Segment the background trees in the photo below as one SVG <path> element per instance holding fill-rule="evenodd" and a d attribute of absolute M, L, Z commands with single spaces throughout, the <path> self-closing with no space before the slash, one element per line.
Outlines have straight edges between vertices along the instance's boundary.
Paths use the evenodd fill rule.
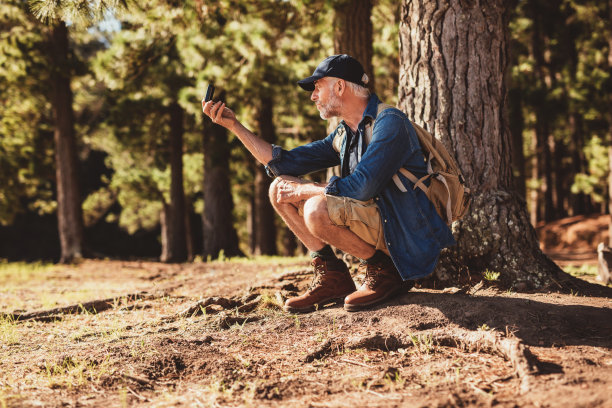
<path fill-rule="evenodd" d="M 217 85 L 217 97 L 225 100 L 251 128 L 271 142 L 290 147 L 325 136 L 325 124 L 295 81 L 310 74 L 318 62 L 331 53 L 350 52 L 362 59 L 382 100 L 399 104 L 415 121 L 425 124 L 454 151 L 477 194 L 473 215 L 459 228 L 461 260 L 458 265 L 443 264 L 438 277 L 462 268 L 512 270 L 507 279 L 516 282 L 527 261 L 512 259 L 514 253 L 528 254 L 541 271 L 552 268 L 539 254 L 531 225 L 561 217 L 609 211 L 608 150 L 610 143 L 610 5 L 606 2 L 565 0 L 558 4 L 536 0 L 519 1 L 515 8 L 489 1 L 479 9 L 449 0 L 436 7 L 419 1 L 404 1 L 402 12 L 394 1 L 252 1 L 224 0 L 213 3 L 195 0 L 182 3 L 158 0 L 144 7 L 131 3 L 125 13 L 115 13 L 124 3 L 97 1 L 98 7 L 79 10 L 67 2 L 4 2 L 0 18 L 0 132 L 2 139 L 0 150 L 0 258 L 35 254 L 26 238 L 10 239 L 17 234 L 45 241 L 36 250 L 50 246 L 46 253 L 66 261 L 83 254 L 88 246 L 94 255 L 159 257 L 167 261 L 184 261 L 195 256 L 215 258 L 219 255 L 295 253 L 296 241 L 273 214 L 266 197 L 269 180 L 260 165 L 253 162 L 233 137 L 201 117 L 200 100 L 208 82 Z M 539 285 L 546 279 L 521 277 Z"/>

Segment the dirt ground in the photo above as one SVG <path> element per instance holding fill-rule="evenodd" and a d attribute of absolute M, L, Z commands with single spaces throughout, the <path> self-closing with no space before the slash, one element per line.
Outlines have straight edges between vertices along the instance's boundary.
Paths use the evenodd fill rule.
<path fill-rule="evenodd" d="M 168 265 L 152 262 L 88 261 L 72 266 L 24 266 L 21 272 L 0 264 L 0 399 L 0 407 L 169 407 L 173 406 L 202 407 L 268 406 L 281 407 L 453 407 L 482 406 L 519 407 L 612 407 L 612 289 L 594 283 L 582 293 L 518 293 L 496 290 L 494 282 L 484 282 L 482 286 L 444 290 L 414 289 L 391 302 L 368 311 L 350 313 L 333 304 L 314 313 L 294 315 L 283 312 L 279 306 L 285 298 L 303 291 L 310 281 L 308 258 L 266 259 Z"/>

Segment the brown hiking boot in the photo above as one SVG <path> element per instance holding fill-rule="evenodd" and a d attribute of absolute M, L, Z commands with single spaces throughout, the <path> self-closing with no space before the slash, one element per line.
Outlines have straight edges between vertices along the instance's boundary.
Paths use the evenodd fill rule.
<path fill-rule="evenodd" d="M 366 272 L 364 282 L 358 290 L 345 298 L 344 308 L 348 311 L 357 311 L 365 309 L 381 303 L 407 291 L 414 286 L 414 281 L 403 281 L 397 270 L 390 259 L 389 261 L 379 264 L 371 264 L 363 263 L 359 268 L 366 268 Z"/>
<path fill-rule="evenodd" d="M 290 312 L 308 312 L 316 310 L 319 306 L 323 306 L 328 303 L 341 301 L 346 296 L 356 290 L 355 285 L 345 263 L 340 260 L 330 261 L 325 261 L 319 257 L 315 257 L 312 262 L 314 269 L 314 275 L 312 283 L 306 293 L 300 296 L 288 299 L 285 303 L 284 310 Z"/>

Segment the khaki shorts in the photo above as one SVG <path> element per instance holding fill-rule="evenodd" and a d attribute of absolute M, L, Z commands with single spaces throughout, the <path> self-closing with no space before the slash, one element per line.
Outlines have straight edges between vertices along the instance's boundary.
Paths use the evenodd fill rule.
<path fill-rule="evenodd" d="M 326 195 L 328 213 L 331 220 L 335 225 L 347 228 L 367 243 L 373 246 L 377 249 L 389 253 L 385 243 L 384 234 L 379 210 L 373 199 L 366 201 L 361 201 L 346 197 L 330 195 Z M 298 204 L 298 213 L 303 216 L 304 200 Z"/>

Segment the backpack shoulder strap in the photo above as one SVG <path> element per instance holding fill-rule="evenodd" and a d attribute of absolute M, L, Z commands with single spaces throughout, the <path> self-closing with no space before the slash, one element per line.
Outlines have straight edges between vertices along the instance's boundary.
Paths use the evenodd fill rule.
<path fill-rule="evenodd" d="M 332 144 L 333 148 L 336 152 L 340 153 L 342 145 L 346 136 L 346 132 L 344 126 L 340 124 L 337 128 L 336 131 Z"/>
<path fill-rule="evenodd" d="M 366 145 L 369 145 L 372 139 L 373 135 L 373 129 L 376 121 L 376 117 L 374 120 L 367 124 L 366 123 L 365 129 Z M 377 117 L 385 110 L 391 108 L 393 108 L 393 106 L 386 104 L 382 102 L 378 104 L 377 111 Z"/>

